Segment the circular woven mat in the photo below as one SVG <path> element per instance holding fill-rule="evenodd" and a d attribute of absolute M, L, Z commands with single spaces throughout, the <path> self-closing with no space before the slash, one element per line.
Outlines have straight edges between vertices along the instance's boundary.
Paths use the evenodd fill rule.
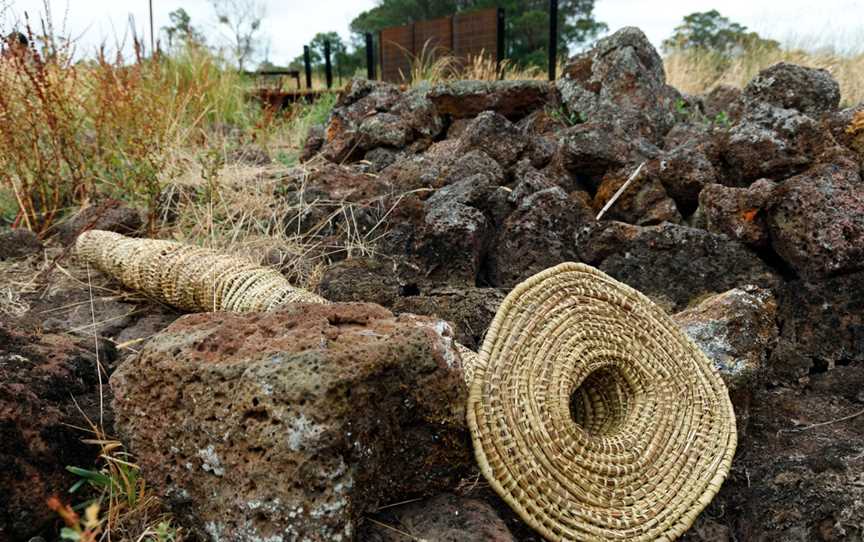
<path fill-rule="evenodd" d="M 735 420 L 728 392 L 708 359 L 676 326 L 662 310 L 637 291 L 588 266 L 569 263 L 546 270 L 522 283 L 508 295 L 493 321 L 478 357 L 472 361 L 468 419 L 480 468 L 492 487 L 529 525 L 551 540 L 672 540 L 684 532 L 715 495 L 729 471 L 736 444 Z"/>

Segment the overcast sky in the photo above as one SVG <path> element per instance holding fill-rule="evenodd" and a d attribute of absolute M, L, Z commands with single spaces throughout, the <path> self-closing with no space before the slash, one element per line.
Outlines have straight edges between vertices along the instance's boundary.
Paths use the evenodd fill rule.
<path fill-rule="evenodd" d="M 656 46 L 671 34 L 675 26 L 689 13 L 717 8 L 722 14 L 766 36 L 783 41 L 823 46 L 832 45 L 846 50 L 864 48 L 864 0 L 596 0 L 595 14 L 598 19 L 607 23 L 611 30 L 630 25 L 640 27 Z M 276 64 L 284 63 L 302 53 L 302 46 L 318 32 L 335 30 L 347 39 L 349 22 L 360 12 L 376 5 L 376 0 L 263 0 L 267 14 L 263 26 L 264 41 L 269 44 L 269 59 Z M 80 54 L 91 54 L 103 40 L 110 46 L 122 39 L 127 30 L 130 13 L 134 18 L 140 33 L 148 27 L 148 0 L 48 0 L 54 15 L 55 26 L 59 27 L 65 15 L 67 33 L 81 37 L 78 48 Z M 208 0 L 153 0 L 156 29 L 168 24 L 168 13 L 182 6 L 190 15 L 193 24 L 203 29 L 211 38 L 219 31 Z M 32 17 L 43 12 L 43 0 L 11 0 L 13 14 L 21 18 L 26 11 Z M 9 4 L 10 0 L 0 0 L 0 5 Z"/>

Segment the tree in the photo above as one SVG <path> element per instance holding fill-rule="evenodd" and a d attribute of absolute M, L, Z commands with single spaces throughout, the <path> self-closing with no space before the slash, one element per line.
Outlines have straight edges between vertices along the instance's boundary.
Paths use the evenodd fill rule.
<path fill-rule="evenodd" d="M 244 67 L 254 54 L 258 44 L 256 35 L 260 29 L 265 11 L 263 5 L 257 0 L 210 0 L 219 23 L 228 33 L 228 40 L 239 69 L 243 71 Z"/>
<path fill-rule="evenodd" d="M 191 18 L 185 10 L 181 7 L 169 14 L 170 26 L 162 27 L 162 31 L 167 35 L 169 50 L 175 45 L 194 43 L 202 45 L 205 41 L 204 35 L 191 25 Z"/>
<path fill-rule="evenodd" d="M 704 12 L 696 12 L 684 17 L 682 24 L 675 28 L 674 34 L 663 42 L 663 49 L 668 52 L 675 50 L 702 50 L 714 52 L 726 56 L 757 48 L 779 49 L 779 43 L 774 40 L 763 39 L 755 32 L 748 32 L 747 27 L 731 21 L 715 10 Z"/>
<path fill-rule="evenodd" d="M 379 0 L 379 6 L 362 13 L 351 22 L 351 30 L 356 33 L 376 32 L 384 28 L 449 15 L 460 12 L 501 6 L 505 10 L 506 56 L 517 64 L 545 66 L 547 59 L 548 33 L 548 0 Z M 559 4 L 558 21 L 558 52 L 565 58 L 573 48 L 586 44 L 608 28 L 604 23 L 596 21 L 593 16 L 594 0 L 561 0 Z"/>

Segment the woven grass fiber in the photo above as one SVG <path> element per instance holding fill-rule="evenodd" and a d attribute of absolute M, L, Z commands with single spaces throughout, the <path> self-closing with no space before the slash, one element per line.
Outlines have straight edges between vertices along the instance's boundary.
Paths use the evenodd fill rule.
<path fill-rule="evenodd" d="M 469 390 L 468 421 L 478 462 L 487 481 L 531 527 L 550 540 L 672 540 L 685 531 L 718 491 L 729 470 L 736 445 L 735 419 L 725 386 L 707 358 L 662 311 L 640 293 L 589 266 L 570 263 L 546 270 L 515 287 L 498 310 L 479 354 L 457 344 Z M 266 311 L 291 302 L 327 303 L 326 299 L 292 286 L 276 271 L 213 251 L 169 241 L 128 238 L 116 233 L 93 230 L 80 235 L 76 245 L 78 256 L 124 284 L 174 306 L 191 311 Z"/>
<path fill-rule="evenodd" d="M 206 249 L 171 241 L 129 238 L 117 233 L 97 230 L 81 233 L 76 242 L 76 252 L 78 256 L 119 281 L 127 287 L 139 291 L 173 306 L 189 311 L 267 311 L 288 303 L 327 303 L 325 299 L 305 290 L 293 287 L 282 274 L 273 269 L 259 266 L 247 260 Z"/>
<path fill-rule="evenodd" d="M 735 417 L 726 387 L 707 358 L 658 307 L 639 292 L 586 265 L 569 263 L 546 270 L 522 283 L 508 295 L 493 320 L 473 369 L 468 406 L 468 420 L 480 469 L 497 493 L 532 527 L 549 540 L 673 540 L 689 528 L 701 510 L 712 500 L 729 471 L 736 446 Z"/>

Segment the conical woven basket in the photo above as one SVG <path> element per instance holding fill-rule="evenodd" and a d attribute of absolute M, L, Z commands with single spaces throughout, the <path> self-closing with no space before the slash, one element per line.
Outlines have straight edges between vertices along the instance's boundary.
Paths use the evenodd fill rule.
<path fill-rule="evenodd" d="M 189 311 L 267 311 L 287 303 L 327 303 L 325 299 L 305 290 L 293 287 L 283 275 L 276 270 L 259 266 L 249 261 L 210 250 L 171 241 L 130 238 L 113 232 L 93 230 L 81 234 L 75 243 L 78 256 L 132 289 L 141 291 L 170 305 Z"/>
<path fill-rule="evenodd" d="M 586 265 L 568 263 L 546 270 L 515 287 L 498 310 L 471 371 L 468 418 L 479 466 L 491 485 L 526 522 L 549 540 L 672 540 L 684 532 L 715 495 L 729 471 L 736 444 L 735 418 L 727 390 L 709 360 L 675 325 L 665 313 L 639 292 Z"/>

